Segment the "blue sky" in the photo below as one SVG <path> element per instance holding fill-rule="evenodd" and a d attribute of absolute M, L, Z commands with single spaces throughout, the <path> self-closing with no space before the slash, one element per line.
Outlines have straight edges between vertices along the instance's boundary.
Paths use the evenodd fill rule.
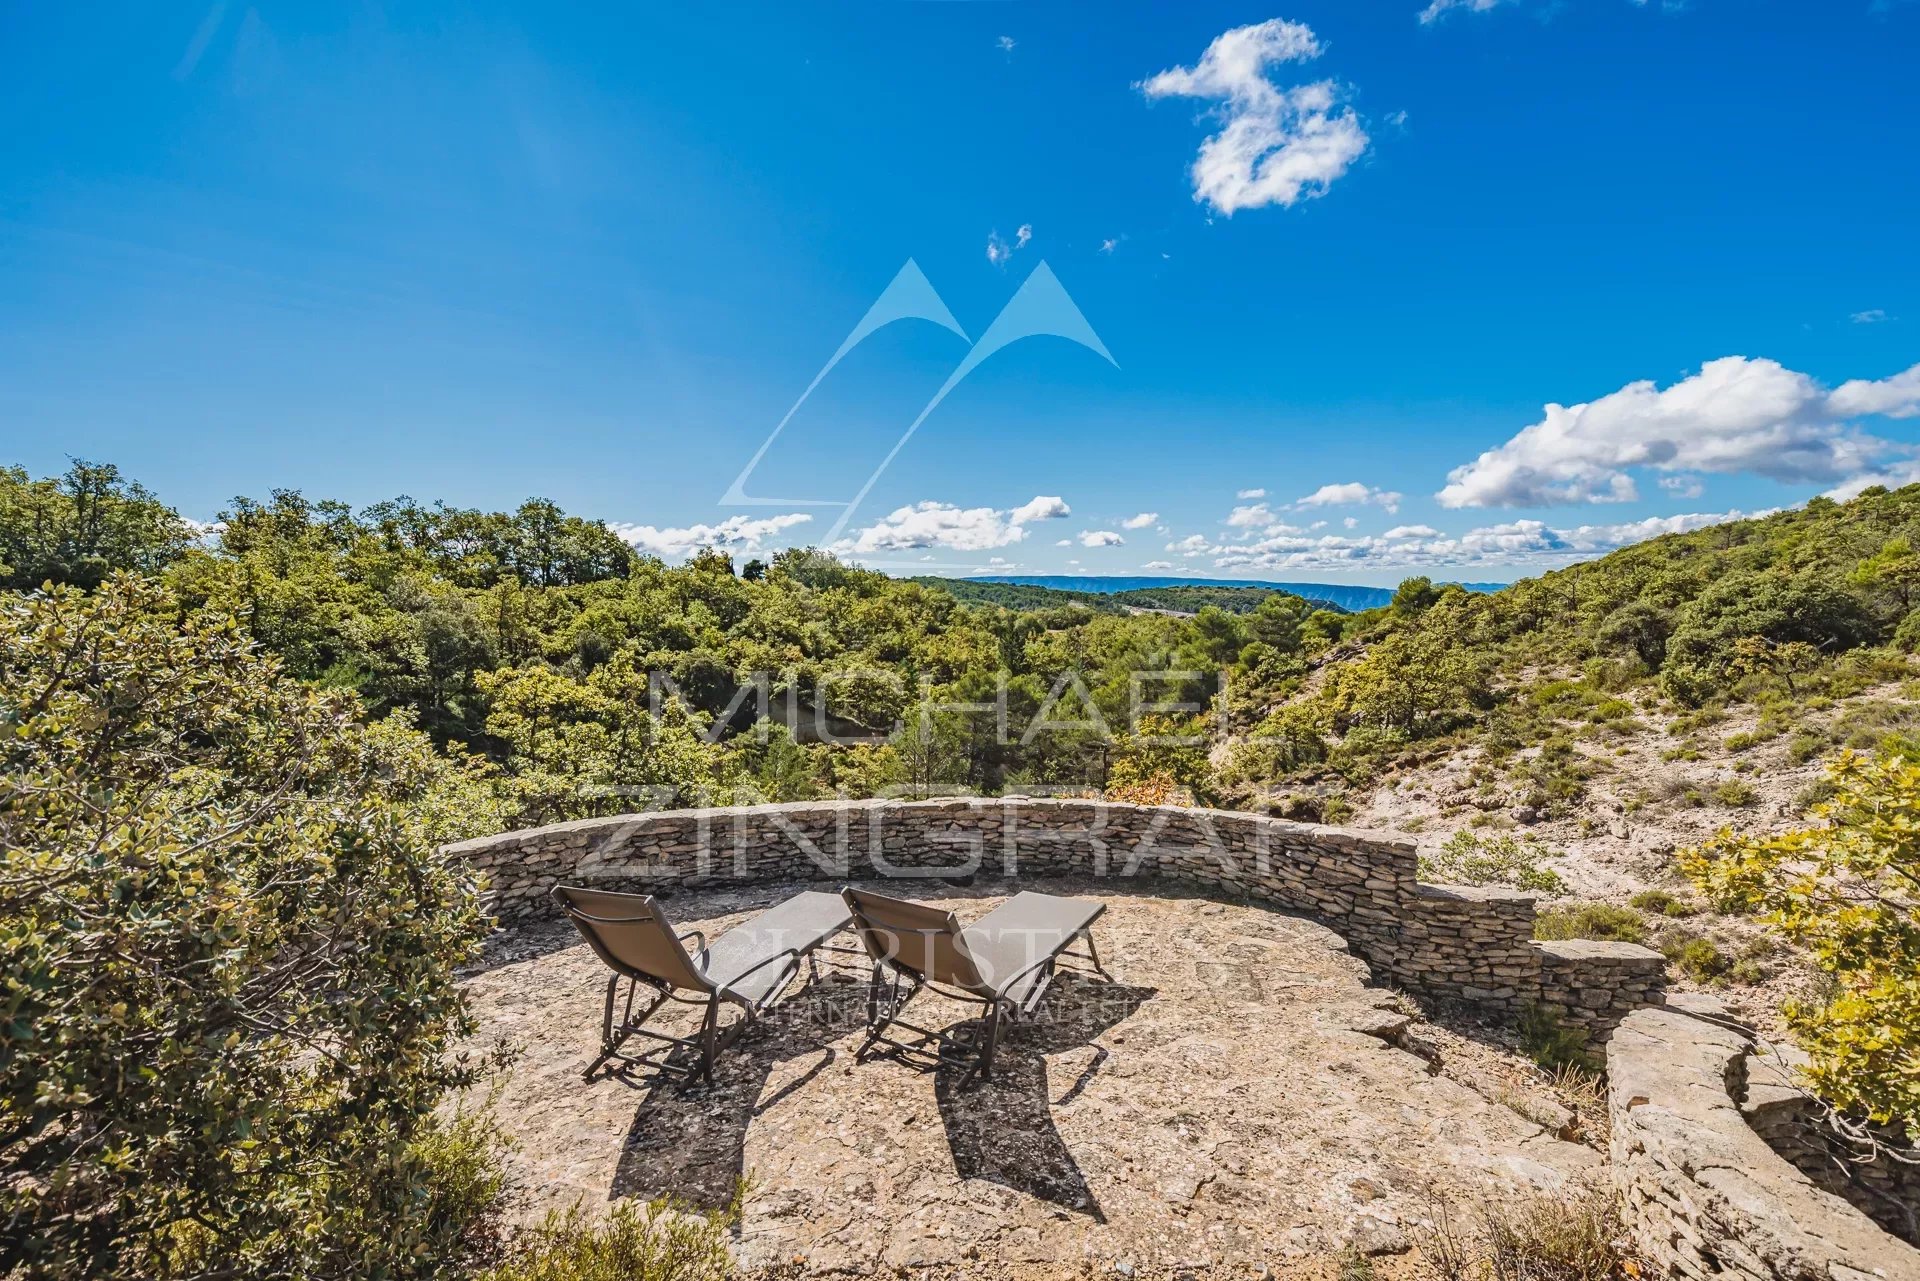
<path fill-rule="evenodd" d="M 196 520 L 282 485 L 363 504 L 400 493 L 496 508 L 539 493 L 673 557 L 709 539 L 744 555 L 790 543 L 827 542 L 884 567 L 1395 581 L 1412 571 L 1497 581 L 1601 550 L 1649 531 L 1919 474 L 1920 363 L 1920 3 L 1607 0 L 1082 5 L 1006 2 L 640 6 L 612 16 L 580 6 L 264 4 L 9 6 L 0 17 L 0 460 L 55 472 L 72 456 L 117 462 Z M 951 389 L 857 507 L 721 504 L 742 468 L 909 259 L 963 330 L 911 319 L 876 330 L 819 383 L 745 485 L 749 494 L 846 501 L 1043 261 L 1113 361 L 1056 336 L 1005 345 Z"/>

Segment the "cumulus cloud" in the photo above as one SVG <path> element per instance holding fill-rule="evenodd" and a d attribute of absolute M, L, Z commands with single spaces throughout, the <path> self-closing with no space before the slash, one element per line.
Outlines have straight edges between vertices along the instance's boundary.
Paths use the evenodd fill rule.
<path fill-rule="evenodd" d="M 1108 530 L 1084 531 L 1079 536 L 1080 545 L 1089 548 L 1111 547 L 1124 545 L 1124 538 L 1116 532 Z"/>
<path fill-rule="evenodd" d="M 1656 482 L 1660 488 L 1677 497 L 1684 498 L 1699 497 L 1704 491 L 1704 487 L 1698 478 L 1686 475 L 1660 476 Z"/>
<path fill-rule="evenodd" d="M 1141 512 L 1120 522 L 1123 529 L 1134 530 L 1146 528 L 1154 524 L 1158 519 L 1158 512 Z"/>
<path fill-rule="evenodd" d="M 1242 500 L 1252 500 L 1263 499 L 1267 497 L 1267 490 L 1263 488 L 1249 488 L 1236 491 L 1236 498 Z"/>
<path fill-rule="evenodd" d="M 1147 562 L 1142 565 L 1142 569 L 1153 570 L 1170 570 L 1176 568 L 1173 562 L 1162 560 L 1156 560 Z"/>
<path fill-rule="evenodd" d="M 1841 481 L 1873 471 L 1878 459 L 1912 453 L 1912 448 L 1862 432 L 1847 420 L 1872 414 L 1901 419 L 1920 416 L 1920 365 L 1883 380 L 1850 380 L 1831 392 L 1814 379 L 1771 360 L 1732 356 L 1706 362 L 1699 372 L 1663 389 L 1644 379 L 1586 404 L 1545 406 L 1543 418 L 1503 444 L 1452 470 L 1437 499 L 1445 507 L 1533 506 L 1634 500 L 1639 494 L 1630 468 L 1651 468 L 1662 472 L 1751 473 L 1790 483 Z"/>
<path fill-rule="evenodd" d="M 1237 528 L 1255 528 L 1275 524 L 1280 519 L 1270 509 L 1265 502 L 1234 507 L 1225 521 L 1229 526 Z"/>
<path fill-rule="evenodd" d="M 936 501 L 926 501 L 898 508 L 874 524 L 835 544 L 833 550 L 840 553 L 863 554 L 940 547 L 964 551 L 993 549 L 1020 542 L 1027 532 L 1009 513 L 986 507 L 964 509 Z"/>
<path fill-rule="evenodd" d="M 1115 252 L 1119 244 L 1119 238 L 1115 237 L 1113 238 L 1106 238 L 1101 241 L 1100 248 L 1101 253 L 1110 255 Z"/>
<path fill-rule="evenodd" d="M 1014 249 L 1020 249 L 1026 247 L 1033 237 L 1033 229 L 1031 224 L 1022 224 L 1016 231 Z"/>
<path fill-rule="evenodd" d="M 709 546 L 729 551 L 754 551 L 792 527 L 812 521 L 812 516 L 804 513 L 790 513 L 762 518 L 752 518 L 742 515 L 730 517 L 716 524 L 697 524 L 686 527 L 659 528 L 654 526 L 615 522 L 608 527 L 621 539 L 640 551 L 666 559 L 681 559 Z"/>
<path fill-rule="evenodd" d="M 1834 391 L 1828 401 L 1829 411 L 1844 417 L 1879 415 L 1897 419 L 1920 418 L 1920 363 L 1905 371 L 1882 380 L 1849 380 Z"/>
<path fill-rule="evenodd" d="M 1295 506 L 1301 508 L 1337 506 L 1378 505 L 1390 514 L 1396 512 L 1404 496 L 1398 492 L 1382 490 L 1359 482 L 1323 485 L 1313 493 L 1296 501 Z"/>
<path fill-rule="evenodd" d="M 1011 523 L 1020 525 L 1042 520 L 1063 518 L 1071 514 L 1071 509 L 1060 496 L 1037 496 L 1012 510 L 1009 516 Z"/>
<path fill-rule="evenodd" d="M 1195 534 L 1167 544 L 1164 550 L 1186 556 L 1192 556 L 1206 553 L 1210 548 L 1210 541 L 1202 535 Z"/>
<path fill-rule="evenodd" d="M 1229 30 L 1214 39 L 1194 66 L 1165 69 L 1137 86 L 1148 99 L 1190 97 L 1216 103 L 1221 128 L 1203 141 L 1191 171 L 1195 199 L 1230 217 L 1236 210 L 1273 205 L 1287 207 L 1322 194 L 1364 153 L 1370 141 L 1355 112 L 1341 104 L 1341 89 L 1332 79 L 1285 87 L 1270 74 L 1282 64 L 1318 59 L 1323 50 L 1309 26 L 1274 19 Z"/>
<path fill-rule="evenodd" d="M 1399 526 L 1380 536 L 1313 535 L 1299 532 L 1267 535 L 1250 541 L 1206 547 L 1216 568 L 1299 571 L 1374 568 L 1442 568 L 1493 565 L 1548 567 L 1596 555 L 1663 534 L 1683 532 L 1762 513 L 1728 512 L 1672 515 L 1625 523 L 1556 528 L 1538 520 L 1521 520 L 1476 528 L 1458 535 L 1444 535 L 1427 525 Z"/>

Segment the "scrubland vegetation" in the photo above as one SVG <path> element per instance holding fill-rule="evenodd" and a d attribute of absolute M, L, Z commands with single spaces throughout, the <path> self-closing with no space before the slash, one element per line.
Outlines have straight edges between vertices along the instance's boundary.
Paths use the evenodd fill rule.
<path fill-rule="evenodd" d="M 1562 896 L 1540 914 L 1541 935 L 1647 941 L 1697 983 L 1759 982 L 1790 954 L 1820 977 L 1786 1014 L 1838 1116 L 1858 1123 L 1920 1125 L 1920 791 L 1912 651 L 1920 641 L 1920 486 L 1662 538 L 1486 596 L 1409 579 L 1386 609 L 1347 615 L 1274 593 L 1242 612 L 1124 613 L 1040 594 L 1022 609 L 963 602 L 941 587 L 890 579 L 803 549 L 740 565 L 711 552 L 675 568 L 638 556 L 603 526 L 536 501 L 497 515 L 397 499 L 359 512 L 287 491 L 233 503 L 215 531 L 198 531 L 111 468 L 80 465 L 57 480 L 0 470 L 0 707 L 7 780 L 0 818 L 0 1274 L 53 1277 L 653 1275 L 635 1260 L 681 1231 L 685 1275 L 705 1275 L 704 1231 L 663 1209 L 503 1236 L 486 1125 L 445 1114 L 444 1098 L 497 1063 L 472 1047 L 454 971 L 486 932 L 471 883 L 434 851 L 460 835 L 667 803 L 771 800 L 962 787 L 992 792 L 1051 785 L 1141 800 L 1186 799 L 1341 822 L 1374 790 L 1444 761 L 1468 762 L 1426 873 Z M 1727 831 L 1673 859 L 1671 882 L 1610 900 L 1564 900 L 1575 841 L 1518 830 L 1545 822 L 1584 832 L 1586 796 L 1631 752 L 1675 767 L 1632 780 L 1622 814 L 1698 809 Z M 1768 813 L 1754 757 L 1767 754 L 1832 771 Z"/>

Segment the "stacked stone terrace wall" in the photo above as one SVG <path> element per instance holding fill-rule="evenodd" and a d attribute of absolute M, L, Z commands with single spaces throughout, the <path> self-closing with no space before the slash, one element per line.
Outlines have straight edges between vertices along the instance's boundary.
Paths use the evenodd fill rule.
<path fill-rule="evenodd" d="M 1637 1246 L 1663 1276 L 1741 1281 L 1909 1281 L 1920 1278 L 1920 1251 L 1892 1236 L 1848 1201 L 1820 1187 L 1771 1148 L 1744 1113 L 1757 1081 L 1753 1070 L 1759 1048 L 1751 1035 L 1728 1022 L 1669 1007 L 1638 1010 L 1622 1021 L 1608 1044 L 1612 1169 Z"/>
<path fill-rule="evenodd" d="M 1384 981 L 1428 995 L 1461 999 L 1508 1012 L 1545 1004 L 1598 1041 L 1632 1009 L 1659 999 L 1664 969 L 1658 953 L 1623 943 L 1539 944 L 1532 939 L 1534 903 L 1527 895 L 1419 883 L 1415 845 L 1393 836 L 1295 823 L 1247 813 L 1077 800 L 1010 797 L 895 801 L 840 801 L 645 813 L 555 825 L 472 840 L 447 848 L 491 876 L 493 909 L 503 920 L 548 912 L 550 887 L 560 882 L 653 891 L 720 883 L 985 876 L 1030 879 L 1074 875 L 1145 881 L 1160 878 L 1313 916 L 1339 931 Z"/>

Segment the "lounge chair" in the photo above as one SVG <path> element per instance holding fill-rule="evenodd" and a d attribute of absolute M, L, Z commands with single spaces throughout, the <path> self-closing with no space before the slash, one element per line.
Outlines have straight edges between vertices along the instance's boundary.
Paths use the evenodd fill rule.
<path fill-rule="evenodd" d="M 842 893 L 873 966 L 867 1006 L 868 1038 L 857 1054 L 860 1059 L 881 1046 L 910 1061 L 964 1065 L 969 1069 L 961 1080 L 990 1079 L 1003 1024 L 1028 1017 L 1040 1006 L 1061 956 L 1084 958 L 1105 978 L 1090 929 L 1106 905 L 1087 900 L 1022 891 L 971 926 L 962 927 L 949 911 L 849 887 Z M 902 1007 L 924 986 L 958 1000 L 980 1003 L 985 1009 L 980 1027 L 957 1033 L 938 1033 L 901 1020 Z M 885 1033 L 896 1025 L 920 1036 L 916 1043 L 889 1040 Z M 1076 940 L 1085 940 L 1085 953 L 1068 951 Z"/>
<path fill-rule="evenodd" d="M 610 1059 L 684 1077 L 710 1079 L 717 1054 L 771 1006 L 806 961 L 851 922 L 851 913 L 841 898 L 830 893 L 802 892 L 727 932 L 709 945 L 701 931 L 677 932 L 652 896 L 556 885 L 550 894 L 609 969 L 600 1054 L 584 1072 L 589 1080 Z M 698 1036 L 678 1038 L 647 1029 L 643 1024 L 668 1000 L 706 1007 Z M 620 1047 L 635 1034 L 663 1043 L 662 1049 L 637 1056 L 622 1055 Z M 745 1015 L 722 1032 L 719 1021 L 722 1004 L 737 1004 Z M 636 1016 L 634 995 L 641 984 L 652 990 L 652 999 Z M 692 1064 L 672 1063 L 675 1047 L 696 1051 Z M 613 1013 L 622 980 L 626 983 L 626 1002 L 618 1024 Z"/>

